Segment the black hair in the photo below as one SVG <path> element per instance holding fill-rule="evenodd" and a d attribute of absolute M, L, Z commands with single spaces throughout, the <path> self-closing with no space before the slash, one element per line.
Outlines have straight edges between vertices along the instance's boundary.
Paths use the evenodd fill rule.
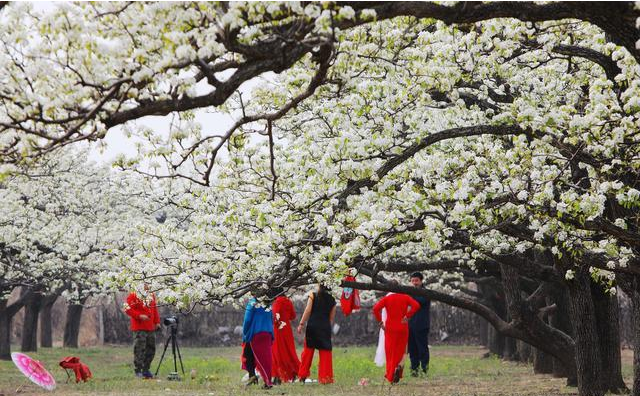
<path fill-rule="evenodd" d="M 318 283 L 318 286 L 316 291 L 318 294 L 323 293 L 330 293 L 331 289 L 323 284 L 322 283 Z"/>
<path fill-rule="evenodd" d="M 284 290 L 283 288 L 278 286 L 275 286 L 268 289 L 266 294 L 267 298 L 271 301 L 275 300 L 277 297 L 284 294 Z"/>
<path fill-rule="evenodd" d="M 424 277 L 422 273 L 420 272 L 415 272 L 411 274 L 410 278 L 419 278 L 422 282 L 424 279 Z"/>

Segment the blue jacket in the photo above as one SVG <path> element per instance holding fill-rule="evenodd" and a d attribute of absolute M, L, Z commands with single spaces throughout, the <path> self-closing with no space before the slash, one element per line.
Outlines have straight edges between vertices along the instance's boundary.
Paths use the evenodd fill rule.
<path fill-rule="evenodd" d="M 414 299 L 420 303 L 420 309 L 411 318 L 409 322 L 409 326 L 411 331 L 424 331 L 430 329 L 430 307 L 431 301 L 427 298 L 423 296 L 413 296 Z"/>
<path fill-rule="evenodd" d="M 267 310 L 263 307 L 256 307 L 257 300 L 253 297 L 248 303 L 246 308 L 243 325 L 243 343 L 251 342 L 255 335 L 261 332 L 267 332 L 271 334 L 272 340 L 274 336 L 272 314 L 271 309 Z"/>

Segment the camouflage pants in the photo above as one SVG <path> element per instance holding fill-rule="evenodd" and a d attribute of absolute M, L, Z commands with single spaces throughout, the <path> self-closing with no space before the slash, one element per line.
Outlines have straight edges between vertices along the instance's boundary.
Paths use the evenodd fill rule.
<path fill-rule="evenodd" d="M 149 370 L 155 354 L 156 346 L 156 336 L 154 331 L 134 331 L 134 362 L 135 372 L 141 372 Z"/>

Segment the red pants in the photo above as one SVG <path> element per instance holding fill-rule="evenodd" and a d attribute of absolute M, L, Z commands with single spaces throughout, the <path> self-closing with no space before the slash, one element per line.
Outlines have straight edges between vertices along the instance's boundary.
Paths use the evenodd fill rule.
<path fill-rule="evenodd" d="M 385 342 L 386 368 L 385 377 L 389 382 L 393 381 L 394 372 L 399 364 L 401 364 L 405 357 L 409 335 L 408 327 L 403 329 L 385 329 Z"/>
<path fill-rule="evenodd" d="M 318 382 L 322 384 L 328 384 L 334 382 L 332 363 L 332 350 L 325 350 L 319 349 L 319 356 Z M 303 351 L 301 355 L 301 362 L 298 377 L 301 379 L 310 377 L 310 370 L 315 350 L 307 347 L 306 342 L 305 342 Z"/>

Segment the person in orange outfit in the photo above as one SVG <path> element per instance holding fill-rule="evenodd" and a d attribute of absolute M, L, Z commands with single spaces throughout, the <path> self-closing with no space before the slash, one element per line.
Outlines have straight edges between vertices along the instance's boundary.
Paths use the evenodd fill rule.
<path fill-rule="evenodd" d="M 300 361 L 297 354 L 293 333 L 290 322 L 296 318 L 296 314 L 294 306 L 291 300 L 283 294 L 284 292 L 282 288 L 276 288 L 275 293 L 277 296 L 272 306 L 272 310 L 274 325 L 274 331 L 275 339 L 273 345 L 273 367 L 274 383 L 285 382 L 291 382 L 296 378 L 300 365 Z"/>
<path fill-rule="evenodd" d="M 406 353 L 409 335 L 408 320 L 419 310 L 420 305 L 416 300 L 405 294 L 394 293 L 384 297 L 373 307 L 373 314 L 385 332 L 385 343 L 386 367 L 385 378 L 392 383 L 398 383 L 402 375 L 403 368 L 402 364 Z M 382 319 L 382 309 L 386 309 L 387 317 L 383 323 Z"/>
<path fill-rule="evenodd" d="M 334 320 L 336 311 L 336 301 L 323 285 L 319 285 L 317 292 L 310 294 L 304 313 L 297 329 L 299 335 L 302 333 L 302 328 L 306 325 L 304 348 L 301 357 L 301 362 L 298 374 L 300 381 L 304 382 L 310 375 L 310 369 L 315 349 L 319 349 L 319 355 L 318 382 L 322 384 L 334 383 L 332 363 L 332 344 L 331 340 L 332 332 L 332 324 Z"/>
<path fill-rule="evenodd" d="M 138 296 L 135 292 L 131 292 L 128 296 L 125 306 L 125 312 L 130 318 L 130 327 L 134 334 L 134 365 L 136 377 L 148 379 L 154 378 L 149 369 L 155 355 L 156 345 L 156 337 L 155 332 L 160 326 L 160 319 L 157 308 L 155 296 L 153 293 L 146 293 L 146 296 Z M 145 292 L 149 292 L 149 286 L 145 283 L 144 288 Z"/>

